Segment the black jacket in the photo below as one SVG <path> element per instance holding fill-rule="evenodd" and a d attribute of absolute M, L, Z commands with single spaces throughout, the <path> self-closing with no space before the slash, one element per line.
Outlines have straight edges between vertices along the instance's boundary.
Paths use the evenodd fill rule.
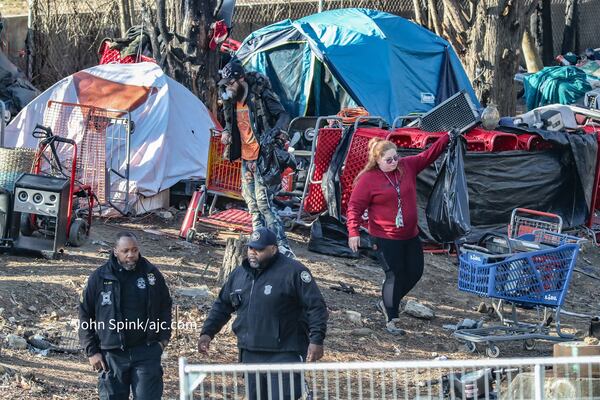
<path fill-rule="evenodd" d="M 255 137 L 260 146 L 259 155 L 257 161 L 257 169 L 265 184 L 269 186 L 277 187 L 281 181 L 281 174 L 286 167 L 295 168 L 295 162 L 283 148 L 284 143 L 276 138 L 281 132 L 287 130 L 289 123 L 289 116 L 282 105 L 278 96 L 273 92 L 269 79 L 260 73 L 248 72 L 245 76 L 245 80 L 248 85 L 248 92 L 246 99 L 249 111 L 250 126 Z M 224 109 L 225 129 L 231 133 L 231 143 L 228 147 L 226 158 L 231 162 L 241 158 L 241 138 L 236 119 L 236 99 L 224 100 Z"/>
<path fill-rule="evenodd" d="M 250 123 L 253 133 L 259 143 L 261 143 L 261 138 L 272 129 L 281 130 L 287 130 L 289 122 L 289 117 L 282 105 L 277 95 L 272 91 L 270 82 L 268 78 L 260 73 L 253 72 L 249 72 L 244 75 L 245 80 L 248 85 L 248 93 L 246 98 L 246 102 L 248 106 Z M 241 139 L 236 117 L 236 99 L 224 101 L 224 108 L 225 130 L 228 130 L 232 136 L 232 142 L 229 149 L 229 161 L 235 161 L 241 157 Z"/>
<path fill-rule="evenodd" d="M 300 263 L 279 253 L 273 262 L 262 271 L 251 268 L 246 260 L 230 274 L 211 310 L 201 333 L 214 337 L 228 321 L 233 313 L 237 315 L 233 325 L 233 330 L 237 337 L 239 348 L 253 351 L 292 352 L 305 353 L 309 343 L 322 345 L 326 334 L 328 314 L 324 299 L 309 270 Z"/>
<path fill-rule="evenodd" d="M 115 256 L 111 254 L 109 260 L 91 274 L 81 295 L 79 307 L 79 334 L 80 342 L 88 357 L 103 350 L 124 349 L 124 333 L 116 329 L 117 323 L 122 322 L 120 287 L 119 281 L 113 272 L 113 267 L 118 262 Z M 147 337 L 147 342 L 152 343 L 158 341 L 169 340 L 171 333 L 172 311 L 171 313 L 172 300 L 165 282 L 164 278 L 157 268 L 144 258 L 140 256 L 137 266 L 140 270 L 144 278 L 147 298 L 147 313 L 148 319 L 146 327 Z"/>

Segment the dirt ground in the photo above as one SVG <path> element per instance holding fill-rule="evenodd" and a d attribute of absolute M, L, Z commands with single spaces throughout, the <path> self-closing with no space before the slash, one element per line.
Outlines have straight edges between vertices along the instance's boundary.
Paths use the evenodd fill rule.
<path fill-rule="evenodd" d="M 203 229 L 208 240 L 191 244 L 176 238 L 183 215 L 179 213 L 174 219 L 166 222 L 153 214 L 133 220 L 96 220 L 88 245 L 77 249 L 69 248 L 59 260 L 48 260 L 24 256 L 0 255 L 0 399 L 96 399 L 96 377 L 83 354 L 75 354 L 51 352 L 47 355 L 7 348 L 5 337 L 10 334 L 25 335 L 39 333 L 51 341 L 75 333 L 68 328 L 75 323 L 79 295 L 89 274 L 104 262 L 115 234 L 122 229 L 132 229 L 140 237 L 143 255 L 160 268 L 166 279 L 177 307 L 177 319 L 180 325 L 163 356 L 165 371 L 165 400 L 178 398 L 178 358 L 184 356 L 192 363 L 213 363 L 236 362 L 237 352 L 232 333 L 222 333 L 213 342 L 209 358 L 200 356 L 196 350 L 196 342 L 200 329 L 218 289 L 216 280 L 224 248 L 224 239 L 234 233 Z M 300 230 L 290 234 L 293 249 L 300 260 L 311 269 L 325 297 L 330 314 L 324 361 L 431 359 L 442 355 L 450 359 L 485 358 L 482 350 L 472 355 L 442 325 L 455 324 L 464 318 L 479 319 L 489 317 L 476 311 L 482 300 L 476 296 L 458 291 L 456 257 L 442 254 L 425 254 L 425 276 L 407 298 L 418 301 L 434 310 L 437 317 L 430 321 L 417 319 L 402 313 L 401 318 L 408 335 L 399 337 L 388 334 L 383 328 L 383 316 L 373 307 L 379 295 L 383 272 L 369 259 L 351 260 L 320 255 L 307 251 L 308 232 Z M 579 273 L 574 273 L 565 306 L 568 311 L 599 314 L 600 294 L 597 281 Z M 547 356 L 552 354 L 551 343 L 539 343 L 535 350 L 526 352 L 519 343 L 501 344 L 501 357 Z M 578 260 L 578 267 L 599 276 L 600 251 L 586 244 Z M 565 316 L 562 321 L 566 331 L 581 336 L 588 330 L 586 320 Z M 209 295 L 193 298 L 179 293 L 181 288 L 198 288 L 205 285 L 209 288 Z M 331 289 L 341 281 L 355 288 L 356 294 L 349 294 Z M 351 322 L 345 315 L 346 309 L 361 313 L 361 322 Z M 356 335 L 355 330 L 362 327 L 371 329 L 366 335 Z"/>

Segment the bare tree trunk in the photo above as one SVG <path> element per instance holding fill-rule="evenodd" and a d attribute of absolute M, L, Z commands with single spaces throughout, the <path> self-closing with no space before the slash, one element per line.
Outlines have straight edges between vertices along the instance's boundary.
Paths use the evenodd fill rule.
<path fill-rule="evenodd" d="M 128 25 L 132 26 L 140 22 L 136 19 L 135 0 L 128 0 L 128 4 L 130 19 L 130 24 Z"/>
<path fill-rule="evenodd" d="M 535 45 L 531 34 L 530 34 L 528 29 L 526 29 L 523 34 L 522 45 L 522 49 L 527 68 L 527 72 L 534 73 L 540 71 L 543 67 L 542 61 L 537 49 Z"/>
<path fill-rule="evenodd" d="M 213 14 L 218 0 L 156 0 L 156 12 L 145 12 L 147 18 L 154 29 L 150 34 L 154 56 L 166 73 L 192 91 L 213 112 L 217 112 L 217 96 L 218 52 L 209 50 L 209 35 L 210 27 L 214 20 Z"/>
<path fill-rule="evenodd" d="M 552 25 L 552 19 L 551 0 L 541 0 L 541 26 L 542 34 L 541 32 L 542 48 L 542 58 L 544 65 L 549 65 L 553 63 L 554 57 L 553 32 Z"/>
<path fill-rule="evenodd" d="M 579 52 L 578 46 L 579 46 L 577 35 L 578 25 L 578 0 L 567 0 L 565 11 L 565 25 L 563 35 L 563 39 L 561 49 L 561 54 L 564 54 L 570 51 L 577 53 Z"/>
<path fill-rule="evenodd" d="M 241 265 L 242 261 L 246 258 L 248 237 L 241 234 L 238 239 L 232 238 L 228 238 L 226 244 L 222 265 L 219 271 L 218 277 L 218 281 L 220 284 L 224 284 L 230 274 L 237 266 Z"/>
<path fill-rule="evenodd" d="M 121 33 L 121 37 L 125 37 L 126 32 L 131 26 L 131 18 L 129 4 L 129 0 L 119 0 L 118 2 L 120 27 Z"/>
<path fill-rule="evenodd" d="M 514 44 L 521 44 L 523 31 L 531 14 L 537 4 L 537 0 L 526 6 L 526 0 L 427 0 L 426 16 L 422 16 L 423 21 L 427 20 L 430 29 L 443 36 L 451 43 L 463 62 L 467 73 L 471 77 L 475 91 L 482 104 L 486 105 L 492 102 L 497 105 L 501 114 L 508 115 L 514 113 L 516 102 L 516 94 L 513 82 L 513 78 L 518 69 L 520 54 L 520 46 Z M 443 30 L 439 27 L 442 20 Z"/>
<path fill-rule="evenodd" d="M 519 58 L 519 46 L 514 45 L 521 42 L 524 25 L 525 0 L 481 0 L 477 5 L 474 19 L 469 38 L 469 46 L 464 58 L 467 72 L 471 77 L 475 77 L 474 88 L 483 106 L 493 102 L 498 105 L 501 115 L 510 115 L 515 111 L 516 101 L 516 91 L 513 82 L 514 73 L 518 70 Z"/>

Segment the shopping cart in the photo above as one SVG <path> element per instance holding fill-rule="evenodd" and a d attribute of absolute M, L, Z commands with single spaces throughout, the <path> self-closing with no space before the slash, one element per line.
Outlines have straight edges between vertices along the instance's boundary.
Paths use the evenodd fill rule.
<path fill-rule="evenodd" d="M 486 344 L 486 354 L 490 357 L 499 357 L 500 351 L 496 343 L 510 341 L 522 341 L 526 350 L 533 350 L 536 340 L 557 341 L 573 340 L 573 336 L 563 333 L 560 326 L 560 310 L 565 298 L 579 249 L 579 238 L 542 229 L 537 229 L 515 238 L 504 235 L 486 234 L 477 245 L 462 245 L 459 250 L 459 265 L 458 286 L 459 290 L 498 300 L 493 302 L 494 309 L 500 318 L 500 325 L 478 328 L 457 330 L 453 333 L 455 337 L 465 342 L 467 349 L 472 352 L 476 351 L 476 344 Z M 538 323 L 527 323 L 518 320 L 516 307 L 534 309 L 537 314 Z M 504 307 L 506 303 L 511 305 L 510 317 L 504 316 Z"/>
<path fill-rule="evenodd" d="M 561 234 L 563 222 L 561 217 L 556 214 L 523 208 L 518 208 L 513 210 L 510 223 L 508 229 L 508 235 L 511 239 L 540 229 Z"/>
<path fill-rule="evenodd" d="M 198 233 L 197 228 L 198 223 L 214 227 L 232 229 L 239 232 L 252 233 L 252 217 L 247 211 L 233 207 L 220 211 L 216 210 L 217 201 L 220 196 L 236 200 L 243 200 L 241 189 L 241 180 L 242 176 L 241 169 L 242 164 L 240 159 L 232 162 L 223 157 L 225 147 L 221 142 L 221 131 L 214 129 L 210 129 L 210 136 L 206 184 L 193 193 L 187 212 L 180 230 L 179 237 L 192 242 Z M 284 191 L 290 192 L 293 185 L 293 171 L 288 168 L 282 174 L 282 187 Z M 206 208 L 209 194 L 213 197 L 207 212 Z"/>

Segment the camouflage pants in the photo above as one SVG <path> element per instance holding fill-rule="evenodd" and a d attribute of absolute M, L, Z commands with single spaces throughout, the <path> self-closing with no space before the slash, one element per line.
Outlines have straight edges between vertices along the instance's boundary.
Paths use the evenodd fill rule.
<path fill-rule="evenodd" d="M 274 195 L 262 181 L 261 177 L 256 172 L 255 167 L 255 163 L 251 161 L 242 160 L 242 195 L 247 205 L 252 218 L 253 231 L 264 226 L 270 229 L 276 234 L 279 247 L 289 248 L 288 242 L 281 219 L 273 202 Z"/>

